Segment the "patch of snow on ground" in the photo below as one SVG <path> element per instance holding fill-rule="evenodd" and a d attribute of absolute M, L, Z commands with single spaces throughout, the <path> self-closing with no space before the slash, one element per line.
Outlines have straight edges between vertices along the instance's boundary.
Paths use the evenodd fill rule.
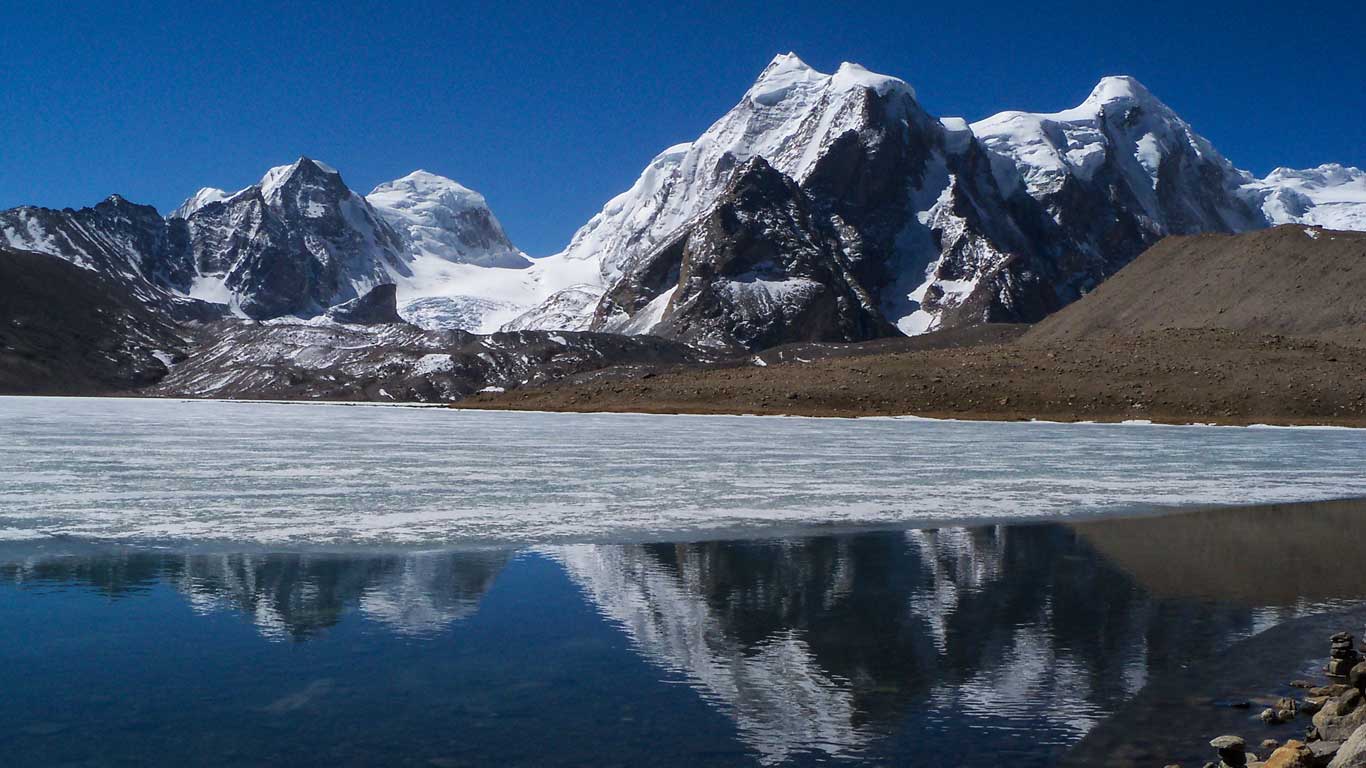
<path fill-rule="evenodd" d="M 422 357 L 414 364 L 412 371 L 414 375 L 424 375 L 454 371 L 454 364 L 450 354 L 427 354 Z"/>
<path fill-rule="evenodd" d="M 186 296 L 208 302 L 227 305 L 232 308 L 235 314 L 241 314 L 232 290 L 228 287 L 225 275 L 200 274 L 195 276 Z"/>

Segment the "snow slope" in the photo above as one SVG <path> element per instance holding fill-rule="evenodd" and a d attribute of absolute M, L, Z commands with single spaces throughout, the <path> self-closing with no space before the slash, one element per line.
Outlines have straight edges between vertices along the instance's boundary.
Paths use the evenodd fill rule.
<path fill-rule="evenodd" d="M 398 179 L 378 185 L 366 197 L 366 201 L 406 238 L 413 259 L 436 258 L 451 262 L 515 268 L 529 266 L 527 258 L 512 245 L 482 195 L 448 178 L 420 170 Z"/>
<path fill-rule="evenodd" d="M 1264 178 L 1249 183 L 1246 189 L 1271 224 L 1297 223 L 1321 226 L 1329 229 L 1366 231 L 1366 170 L 1336 164 L 1326 164 L 1310 169 L 1300 170 L 1277 168 Z"/>
<path fill-rule="evenodd" d="M 1056 113 L 1004 112 L 971 125 L 975 137 L 994 153 L 993 170 L 1005 195 L 1022 185 L 1030 196 L 1043 202 L 1061 191 L 1069 179 L 1085 184 L 1104 180 L 1134 201 L 1156 235 L 1205 231 L 1241 231 L 1265 224 L 1245 207 L 1237 192 L 1247 179 L 1205 139 L 1135 78 L 1124 76 L 1103 77 L 1082 105 Z M 1110 171 L 1109 179 L 1100 178 L 1103 171 Z"/>

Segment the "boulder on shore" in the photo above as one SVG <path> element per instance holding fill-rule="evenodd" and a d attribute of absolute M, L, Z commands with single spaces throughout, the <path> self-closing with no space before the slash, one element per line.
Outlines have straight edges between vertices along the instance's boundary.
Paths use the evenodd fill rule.
<path fill-rule="evenodd" d="M 1328 768 L 1366 768 L 1366 726 L 1360 726 L 1338 750 L 1332 761 L 1328 764 Z"/>
<path fill-rule="evenodd" d="M 1313 718 L 1313 723 L 1321 739 L 1328 741 L 1347 741 L 1362 725 L 1366 725 L 1366 702 L 1361 691 L 1354 689 L 1349 690 L 1328 702 Z"/>
<path fill-rule="evenodd" d="M 1295 740 L 1289 740 L 1282 746 L 1276 749 L 1261 765 L 1265 768 L 1316 768 L 1313 759 L 1313 754 L 1303 742 Z"/>

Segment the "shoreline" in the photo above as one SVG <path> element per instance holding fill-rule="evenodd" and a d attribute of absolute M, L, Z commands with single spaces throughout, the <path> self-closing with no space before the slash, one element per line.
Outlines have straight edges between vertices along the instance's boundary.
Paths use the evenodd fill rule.
<path fill-rule="evenodd" d="M 987 422 L 1001 424 L 1042 424 L 1077 425 L 1305 429 L 1366 429 L 1366 418 L 1288 420 L 1274 417 L 1241 417 L 1232 419 L 1219 416 L 1192 419 L 1179 417 L 1141 417 L 1130 414 L 1093 414 L 1002 412 L 998 411 L 854 412 L 814 409 L 802 411 L 768 410 L 698 406 L 693 404 L 668 404 L 653 406 L 634 403 L 627 407 L 617 407 L 609 404 L 589 406 L 557 406 L 540 403 L 534 406 L 472 398 L 451 403 L 437 402 L 309 399 L 203 398 L 180 396 L 150 396 L 122 393 L 87 395 L 0 393 L 0 401 L 10 399 L 124 400 L 130 401 L 393 408 L 525 413 L 599 415 L 722 416 L 757 418 L 793 418 L 859 420 L 864 419 L 921 420 L 941 422 Z"/>
<path fill-rule="evenodd" d="M 1287 421 L 1274 418 L 1260 419 L 1252 417 L 1235 419 L 1213 417 L 1206 420 L 1134 416 L 1129 414 L 1080 416 L 1058 413 L 1035 415 L 991 411 L 969 412 L 861 412 L 851 413 L 818 411 L 800 412 L 778 410 L 764 411 L 683 406 L 581 407 L 525 407 L 515 403 L 458 401 L 452 403 L 311 399 L 201 398 L 180 396 L 149 396 L 121 393 L 102 395 L 84 395 L 0 393 L 0 400 L 23 399 L 113 400 L 163 402 L 398 408 L 537 414 L 703 416 L 860 420 L 866 419 L 919 420 L 942 422 L 985 422 L 999 424 L 1030 424 L 1183 427 L 1266 429 L 1366 429 L 1366 417 L 1332 420 Z"/>
<path fill-rule="evenodd" d="M 986 422 L 1004 424 L 1030 424 L 1197 427 L 1309 429 L 1366 429 L 1366 418 L 1293 420 L 1251 417 L 1230 418 L 1211 416 L 1204 420 L 1193 420 L 1176 417 L 1136 417 L 1130 414 L 1082 415 L 1059 413 L 1037 414 L 990 411 L 964 412 L 956 411 L 894 412 L 786 411 L 780 410 L 762 411 L 687 405 L 642 406 L 635 404 L 626 409 L 607 405 L 597 407 L 537 405 L 527 408 L 518 404 L 467 400 L 440 406 L 453 410 L 594 415 L 605 414 L 628 415 L 717 416 L 766 418 L 856 419 L 893 419 L 950 422 Z"/>

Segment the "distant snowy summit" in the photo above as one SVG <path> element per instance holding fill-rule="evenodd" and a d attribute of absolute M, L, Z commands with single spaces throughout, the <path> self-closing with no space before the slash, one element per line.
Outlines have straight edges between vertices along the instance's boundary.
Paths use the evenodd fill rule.
<path fill-rule="evenodd" d="M 382 285 L 393 284 L 401 317 L 427 329 L 589 330 L 670 336 L 700 345 L 752 347 L 797 340 L 851 340 L 990 322 L 1032 322 L 1075 300 L 1166 235 L 1243 231 L 1284 223 L 1366 230 L 1366 172 L 1336 164 L 1304 170 L 1278 169 L 1260 180 L 1238 169 L 1165 103 L 1132 77 L 1104 77 L 1080 105 L 1051 114 L 1008 111 L 974 123 L 929 115 L 908 83 L 847 62 L 827 75 L 790 53 L 775 57 L 733 107 L 696 139 L 667 148 L 648 163 L 632 186 L 605 204 L 556 255 L 530 259 L 512 243 L 483 196 L 456 181 L 420 170 L 358 195 L 334 168 L 308 157 L 268 170 L 258 183 L 237 191 L 203 187 L 167 217 L 115 196 L 91 208 L 56 210 L 26 207 L 0 212 L 0 233 L 10 246 L 54 255 L 118 281 L 140 299 L 184 317 L 315 318 Z"/>
<path fill-rule="evenodd" d="M 1249 192 L 1258 200 L 1265 216 L 1272 224 L 1303 223 L 1332 229 L 1366 231 L 1366 171 L 1337 164 L 1325 164 L 1313 169 L 1299 170 L 1277 168 L 1264 178 L 1248 185 Z"/>
<path fill-rule="evenodd" d="M 413 258 L 434 257 L 448 262 L 475 264 L 488 267 L 525 268 L 531 263 L 523 253 L 512 245 L 483 196 L 448 178 L 420 170 L 399 179 L 376 186 L 365 199 L 393 226 L 404 235 Z"/>

